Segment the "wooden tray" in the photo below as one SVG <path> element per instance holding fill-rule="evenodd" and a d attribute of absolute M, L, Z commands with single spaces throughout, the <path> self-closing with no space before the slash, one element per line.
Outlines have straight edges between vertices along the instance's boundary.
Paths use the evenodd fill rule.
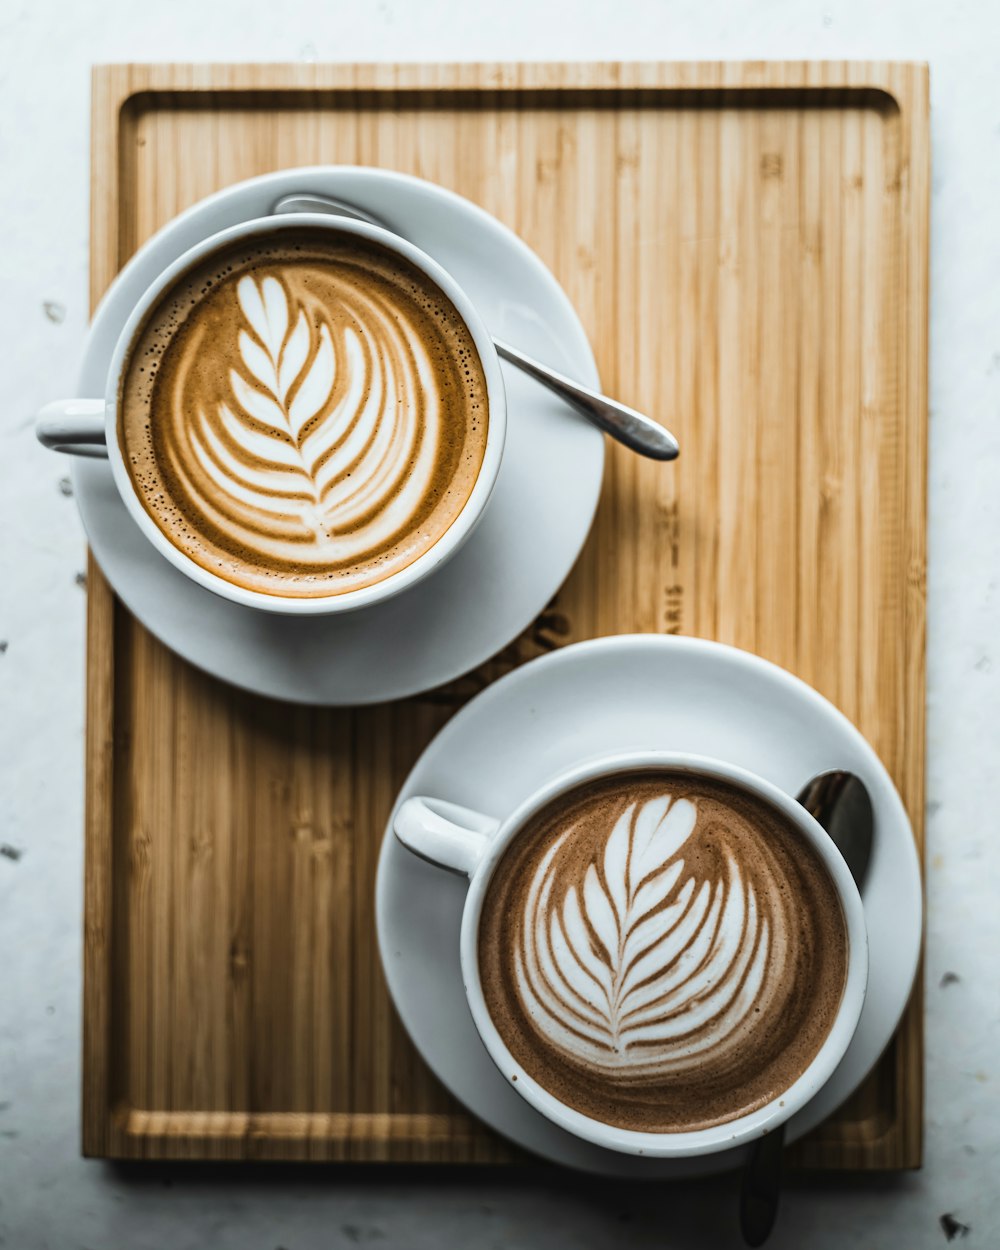
<path fill-rule="evenodd" d="M 888 765 L 921 838 L 924 761 L 926 367 L 929 148 L 927 68 L 910 64 L 748 64 L 345 66 L 111 66 L 94 73 L 91 292 L 95 301 L 141 241 L 185 207 L 223 185 L 276 168 L 325 162 L 385 165 L 432 179 L 471 197 L 520 233 L 554 270 L 581 313 L 609 391 L 670 421 L 685 449 L 676 468 L 653 465 L 612 447 L 600 515 L 581 561 L 548 613 L 500 658 L 443 692 L 360 712 L 299 709 L 239 693 L 191 669 L 159 645 L 129 616 L 92 565 L 89 604 L 83 1132 L 85 1154 L 126 1158 L 508 1161 L 522 1157 L 457 1106 L 424 1068 L 389 1006 L 374 939 L 373 878 L 379 841 L 396 789 L 424 745 L 462 702 L 496 675 L 550 647 L 599 634 L 640 630 L 703 635 L 753 649 L 815 684 L 861 727 Z M 897 1036 L 861 1092 L 792 1152 L 797 1163 L 815 1167 L 914 1167 L 921 1161 L 922 1039 L 919 989 Z"/>

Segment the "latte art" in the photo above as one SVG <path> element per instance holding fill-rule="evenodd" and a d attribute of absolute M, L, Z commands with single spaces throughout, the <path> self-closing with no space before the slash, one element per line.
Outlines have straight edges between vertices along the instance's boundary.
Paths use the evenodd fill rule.
<path fill-rule="evenodd" d="M 770 807 L 717 783 L 668 774 L 619 778 L 591 785 L 557 803 L 518 838 L 490 885 L 482 920 L 480 966 L 490 1012 L 517 1061 L 551 1092 L 594 1118 L 626 1127 L 662 1131 L 701 1127 L 746 1113 L 788 1086 L 813 1057 L 833 1022 L 846 976 L 846 931 L 838 897 L 818 857 Z"/>
<path fill-rule="evenodd" d="M 685 864 L 682 847 L 697 826 L 696 805 L 664 795 L 627 808 L 612 828 L 599 863 L 589 863 L 581 881 L 559 874 L 560 851 L 573 833 L 563 833 L 544 857 L 531 883 L 523 919 L 523 943 L 516 951 L 517 990 L 529 1014 L 544 1029 L 551 1043 L 568 1057 L 628 1079 L 696 1067 L 706 1054 L 737 1046 L 752 1015 L 772 1009 L 782 983 L 788 928 L 793 921 L 774 882 L 757 883 L 741 868 L 731 849 L 723 847 L 710 879 Z M 776 928 L 782 940 L 772 944 L 771 935 Z"/>
<path fill-rule="evenodd" d="M 122 430 L 130 472 L 147 510 L 176 545 L 212 572 L 252 589 L 297 596 L 329 595 L 371 584 L 410 564 L 445 532 L 467 501 L 482 462 L 488 421 L 485 378 L 472 339 L 457 313 L 429 279 L 398 256 L 354 237 L 304 232 L 261 251 L 243 247 L 215 259 L 181 284 L 138 336 L 124 386 Z"/>

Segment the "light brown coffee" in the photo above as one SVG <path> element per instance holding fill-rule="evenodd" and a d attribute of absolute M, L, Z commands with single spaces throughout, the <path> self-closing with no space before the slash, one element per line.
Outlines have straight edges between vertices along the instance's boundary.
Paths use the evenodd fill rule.
<path fill-rule="evenodd" d="M 591 1118 L 620 1128 L 661 1133 L 701 1129 L 743 1116 L 781 1095 L 811 1063 L 834 1023 L 846 983 L 848 948 L 846 924 L 838 893 L 821 859 L 794 826 L 774 808 L 741 789 L 687 772 L 645 770 L 590 782 L 557 799 L 527 823 L 498 865 L 486 892 L 479 930 L 479 968 L 489 1014 L 518 1064 L 553 1096 Z"/>
<path fill-rule="evenodd" d="M 424 273 L 394 252 L 349 233 L 306 228 L 241 240 L 196 266 L 164 294 L 134 338 L 120 391 L 118 434 L 128 470 L 142 505 L 170 542 L 208 571 L 238 586 L 265 593 L 305 598 L 334 595 L 378 583 L 426 553 L 452 525 L 469 499 L 483 462 L 489 421 L 486 379 L 472 336 L 455 307 Z"/>

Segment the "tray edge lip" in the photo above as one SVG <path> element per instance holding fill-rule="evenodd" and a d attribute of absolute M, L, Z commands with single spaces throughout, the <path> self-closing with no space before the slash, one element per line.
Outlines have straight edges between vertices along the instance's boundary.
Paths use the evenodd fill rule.
<path fill-rule="evenodd" d="M 273 62 L 201 62 L 113 61 L 93 63 L 91 70 L 92 93 L 109 88 L 117 110 L 144 93 L 258 91 L 331 91 L 456 90 L 473 94 L 480 91 L 641 89 L 690 91 L 733 90 L 872 89 L 886 94 L 902 112 L 912 104 L 914 93 L 928 95 L 931 62 L 919 59 L 733 59 L 713 60 L 636 60 L 614 61 L 570 60 L 375 61 Z"/>

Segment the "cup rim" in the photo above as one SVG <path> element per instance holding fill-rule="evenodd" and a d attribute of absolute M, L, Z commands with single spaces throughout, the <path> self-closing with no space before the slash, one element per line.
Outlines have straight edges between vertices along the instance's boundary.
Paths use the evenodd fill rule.
<path fill-rule="evenodd" d="M 527 797 L 502 823 L 472 875 L 462 915 L 460 957 L 466 995 L 478 1033 L 500 1073 L 532 1107 L 560 1127 L 593 1144 L 627 1154 L 661 1158 L 701 1156 L 740 1147 L 784 1124 L 822 1088 L 842 1059 L 856 1031 L 866 995 L 868 976 L 868 944 L 862 899 L 851 872 L 831 838 L 810 813 L 785 791 L 749 770 L 712 757 L 674 751 L 630 752 L 595 756 L 563 772 Z M 681 770 L 739 785 L 779 810 L 816 849 L 833 882 L 843 909 L 848 939 L 848 960 L 843 994 L 833 1024 L 815 1056 L 793 1083 L 756 1111 L 708 1128 L 671 1133 L 656 1133 L 618 1128 L 588 1116 L 560 1101 L 518 1064 L 494 1024 L 487 1007 L 479 973 L 478 946 L 479 927 L 486 891 L 495 869 L 525 823 L 547 803 L 580 784 L 606 775 L 648 767 Z"/>
<path fill-rule="evenodd" d="M 105 437 L 109 461 L 118 493 L 143 534 L 166 559 L 198 585 L 239 605 L 288 616 L 323 616 L 352 611 L 390 599 L 426 578 L 462 546 L 480 522 L 497 482 L 506 438 L 507 418 L 505 388 L 498 355 L 491 336 L 470 297 L 448 271 L 414 244 L 384 228 L 326 213 L 271 214 L 250 219 L 215 232 L 191 247 L 164 269 L 145 290 L 118 336 L 108 369 L 105 396 Z M 479 474 L 460 512 L 436 542 L 407 566 L 370 585 L 325 596 L 305 597 L 271 594 L 239 586 L 209 571 L 170 541 L 143 506 L 132 484 L 118 437 L 118 396 L 122 373 L 137 331 L 162 294 L 193 265 L 237 239 L 295 228 L 317 228 L 368 239 L 383 246 L 412 263 L 439 288 L 457 310 L 477 349 L 485 376 L 488 410 L 487 439 Z"/>

